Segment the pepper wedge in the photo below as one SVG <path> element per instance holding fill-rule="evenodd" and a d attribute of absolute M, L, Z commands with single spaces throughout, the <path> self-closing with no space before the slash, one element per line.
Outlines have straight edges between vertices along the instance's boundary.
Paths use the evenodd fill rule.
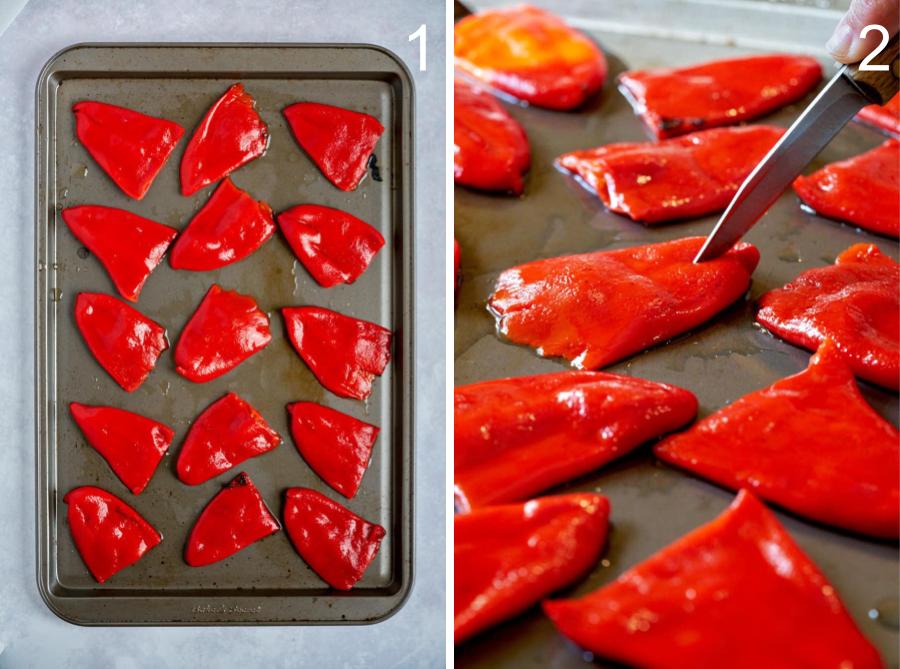
<path fill-rule="evenodd" d="M 855 120 L 875 127 L 895 136 L 900 136 L 900 94 L 897 94 L 889 101 L 884 105 L 869 105 L 863 108 L 856 116 Z"/>

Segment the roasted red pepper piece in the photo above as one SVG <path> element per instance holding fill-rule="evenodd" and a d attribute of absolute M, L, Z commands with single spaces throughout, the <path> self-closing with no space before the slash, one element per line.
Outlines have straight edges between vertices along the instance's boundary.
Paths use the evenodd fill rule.
<path fill-rule="evenodd" d="M 126 195 L 139 200 L 143 198 L 184 132 L 182 127 L 174 122 L 150 116 L 125 108 L 99 102 L 83 101 L 72 106 L 76 121 L 76 134 L 81 143 L 93 158 Z"/>
<path fill-rule="evenodd" d="M 483 382 L 456 388 L 454 394 L 454 475 L 456 504 L 461 510 L 523 499 L 571 479 L 585 475 L 651 439 L 681 427 L 696 416 L 697 400 L 690 392 L 674 386 L 609 373 L 585 371 L 556 373 Z"/>
<path fill-rule="evenodd" d="M 612 144 L 562 155 L 554 162 L 557 166 L 581 178 L 583 184 L 598 196 L 610 210 L 648 224 L 699 216 L 723 210 L 729 203 L 743 181 L 783 134 L 783 129 L 767 126 L 747 126 L 735 128 L 717 128 L 658 142 Z"/>
<path fill-rule="evenodd" d="M 634 109 L 658 138 L 671 137 L 703 129 L 736 124 L 765 115 L 801 98 L 820 81 L 822 73 L 821 66 L 814 58 L 794 55 L 772 54 L 714 61 L 684 68 L 663 68 L 624 72 L 619 78 L 620 87 Z"/>
<path fill-rule="evenodd" d="M 740 243 L 716 260 L 694 264 L 693 259 L 703 242 L 703 238 L 696 237 L 612 251 L 596 252 L 534 261 L 503 271 L 489 300 L 489 309 L 497 318 L 499 332 L 514 342 L 537 348 L 540 356 L 561 356 L 580 369 L 595 369 L 605 366 L 697 327 L 737 300 L 747 291 L 751 275 L 759 260 L 759 252 L 750 244 Z"/>
<path fill-rule="evenodd" d="M 135 563 L 148 551 L 162 540 L 162 536 L 135 510 L 113 494 L 96 487 L 85 486 L 73 489 L 64 496 L 63 501 L 68 505 L 67 516 L 74 543 L 86 566 L 97 581 L 102 583 L 121 570 Z"/>
<path fill-rule="evenodd" d="M 198 485 L 238 465 L 246 460 L 263 454 L 277 447 L 281 441 L 280 437 L 251 405 L 233 392 L 229 392 L 204 410 L 192 424 L 178 457 L 177 466 L 177 475 L 182 482 L 189 485 Z"/>
<path fill-rule="evenodd" d="M 584 35 L 568 26 L 560 17 L 533 6 L 522 5 L 515 7 L 482 11 L 456 22 L 454 30 L 454 49 L 456 66 L 483 81 L 497 90 L 539 107 L 567 111 L 579 106 L 603 85 L 607 70 L 606 59 L 597 45 Z"/>
<path fill-rule="evenodd" d="M 161 353 L 168 348 L 165 328 L 118 299 L 104 294 L 94 293 L 80 293 L 76 299 L 75 310 L 76 323 L 90 350 L 98 362 L 123 389 L 131 393 L 140 386 L 153 369 Z"/>
<path fill-rule="evenodd" d="M 454 286 L 457 291 L 460 284 L 460 274 L 461 254 L 459 245 L 458 241 L 454 238 Z"/>
<path fill-rule="evenodd" d="M 231 86 L 210 108 L 194 132 L 182 157 L 180 173 L 182 193 L 187 196 L 221 179 L 242 166 L 263 155 L 267 149 L 269 138 L 268 128 L 256 110 L 255 101 L 244 89 L 242 84 L 238 83 Z"/>
<path fill-rule="evenodd" d="M 376 324 L 351 317 L 320 307 L 282 308 L 290 341 L 297 352 L 323 386 L 339 396 L 363 400 L 371 394 L 373 378 L 382 374 L 391 358 L 391 331 Z"/>
<path fill-rule="evenodd" d="M 267 345 L 271 339 L 268 316 L 261 311 L 253 298 L 235 291 L 225 290 L 214 283 L 182 331 L 175 350 L 176 371 L 189 380 L 200 383 L 209 381 L 227 373 Z"/>
<path fill-rule="evenodd" d="M 384 130 L 382 124 L 371 115 L 325 104 L 306 102 L 289 105 L 283 112 L 296 140 L 322 172 L 335 186 L 344 191 L 351 191 L 356 188 L 365 174 L 368 160 Z"/>
<path fill-rule="evenodd" d="M 882 106 L 876 105 L 870 105 L 865 107 L 857 114 L 856 119 L 857 120 L 883 130 L 895 136 L 900 136 L 900 94 L 896 94 L 889 102 Z"/>
<path fill-rule="evenodd" d="M 191 566 L 197 567 L 204 566 L 223 560 L 261 539 L 281 530 L 279 522 L 271 513 L 256 487 L 246 473 L 241 472 L 223 488 L 204 508 L 191 531 L 185 551 L 185 561 Z"/>
<path fill-rule="evenodd" d="M 495 506 L 456 516 L 454 522 L 454 640 L 458 644 L 489 627 L 523 612 L 549 594 L 574 582 L 595 564 L 605 546 L 608 527 L 609 503 L 605 497 L 590 492 L 539 498 L 522 504 Z"/>
<path fill-rule="evenodd" d="M 861 634 L 828 580 L 800 549 L 770 511 L 747 491 L 741 491 L 731 506 L 716 519 L 690 533 L 591 594 L 578 599 L 545 602 L 544 610 L 561 632 L 581 646 L 605 658 L 648 669 L 688 669 L 722 667 L 733 669 L 794 669 L 798 667 L 852 667 L 856 669 L 875 669 L 883 666 L 877 650 Z"/>
<path fill-rule="evenodd" d="M 814 351 L 829 337 L 845 358 L 856 376 L 897 391 L 900 381 L 900 266 L 873 245 L 857 244 L 844 251 L 836 260 L 835 265 L 807 270 L 783 288 L 770 291 L 760 298 L 756 320 L 776 335 L 795 345 Z"/>
<path fill-rule="evenodd" d="M 225 178 L 216 189 L 213 194 L 182 232 L 172 249 L 170 261 L 172 268 L 199 271 L 217 269 L 246 258 L 257 250 L 274 234 L 275 228 L 272 211 L 267 203 L 255 200 L 246 192 L 236 187 L 229 178 Z"/>
<path fill-rule="evenodd" d="M 900 236 L 900 191 L 900 140 L 890 139 L 878 147 L 855 157 L 830 164 L 808 176 L 800 176 L 794 181 L 793 188 L 802 201 L 820 215 L 846 222 L 864 229 L 894 237 Z"/>
<path fill-rule="evenodd" d="M 455 183 L 486 191 L 501 191 L 519 194 L 523 191 L 523 175 L 528 171 L 530 164 L 530 150 L 526 133 L 519 124 L 488 91 L 460 76 L 454 78 L 454 173 Z"/>
<path fill-rule="evenodd" d="M 352 284 L 365 272 L 374 257 L 385 243 L 383 236 L 371 225 L 343 211 L 319 205 L 300 205 L 278 214 L 278 224 L 296 256 L 319 284 L 324 287 L 331 287 L 341 283 Z"/>
<path fill-rule="evenodd" d="M 141 415 L 113 407 L 99 406 L 89 406 L 73 402 L 69 405 L 72 416 L 90 445 L 104 458 L 117 476 L 135 495 L 140 494 L 146 487 L 174 437 L 174 432 L 170 427 Z"/>
<path fill-rule="evenodd" d="M 381 526 L 367 521 L 340 504 L 311 489 L 303 488 L 291 488 L 286 491 L 284 515 L 285 528 L 292 543 L 303 560 L 325 581 L 334 588 L 341 590 L 349 590 L 359 581 L 377 553 L 386 530 Z"/>

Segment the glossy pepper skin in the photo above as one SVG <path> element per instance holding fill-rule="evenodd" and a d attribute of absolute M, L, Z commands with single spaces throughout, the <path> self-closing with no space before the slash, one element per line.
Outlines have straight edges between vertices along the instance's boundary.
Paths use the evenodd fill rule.
<path fill-rule="evenodd" d="M 597 591 L 577 599 L 544 602 L 544 610 L 559 630 L 577 644 L 598 655 L 628 665 L 651 669 L 696 669 L 702 667 L 727 667 L 731 669 L 794 669 L 798 667 L 876 669 L 884 667 L 876 649 L 861 634 L 827 579 L 800 549 L 770 511 L 747 491 L 741 491 L 728 509 L 710 523 L 699 527 Z"/>
<path fill-rule="evenodd" d="M 107 462 L 117 476 L 133 494 L 138 495 L 145 489 L 174 437 L 174 431 L 166 425 L 132 412 L 108 406 L 90 406 L 72 402 L 69 406 L 71 415 L 89 443 Z"/>
<path fill-rule="evenodd" d="M 139 200 L 143 198 L 184 132 L 183 128 L 175 122 L 153 117 L 125 108 L 99 102 L 83 101 L 73 105 L 78 139 L 92 157 L 126 195 Z"/>
<path fill-rule="evenodd" d="M 589 492 L 539 498 L 520 504 L 494 506 L 454 517 L 454 641 L 458 644 L 489 627 L 523 612 L 551 593 L 576 581 L 595 564 L 605 546 L 608 528 L 609 502 L 605 497 Z"/>
<path fill-rule="evenodd" d="M 382 374 L 391 358 L 391 331 L 376 324 L 344 315 L 328 309 L 317 307 L 282 308 L 282 314 L 286 323 L 289 338 L 294 348 L 323 386 L 338 396 L 364 400 L 371 394 L 373 378 Z"/>
<path fill-rule="evenodd" d="M 870 105 L 863 108 L 854 119 L 875 127 L 895 136 L 900 137 L 900 94 L 896 94 L 889 102 L 882 106 L 876 105 Z"/>
<path fill-rule="evenodd" d="M 556 110 L 569 110 L 580 106 L 603 86 L 607 70 L 606 59 L 597 45 L 583 34 L 571 28 L 558 16 L 528 4 L 514 7 L 482 11 L 461 20 L 454 27 L 454 50 L 456 67 L 483 81 L 493 88 L 533 105 Z"/>
<path fill-rule="evenodd" d="M 832 340 L 856 376 L 896 391 L 900 385 L 900 265 L 879 251 L 875 245 L 857 244 L 844 251 L 835 261 L 835 265 L 807 270 L 782 288 L 769 291 L 760 298 L 756 321 L 774 334 L 795 345 L 815 351 L 827 337 Z"/>
<path fill-rule="evenodd" d="M 651 439 L 685 425 L 696 415 L 697 401 L 692 393 L 677 387 L 636 378 L 600 372 L 582 371 L 502 379 L 457 387 L 454 391 L 454 477 L 456 507 L 463 511 L 499 503 L 521 500 L 566 481 L 585 475 Z"/>
<path fill-rule="evenodd" d="M 210 381 L 230 371 L 263 348 L 271 341 L 268 316 L 260 310 L 253 297 L 224 289 L 214 283 L 182 331 L 175 349 L 176 371 L 187 379 L 199 383 Z"/>
<path fill-rule="evenodd" d="M 244 89 L 243 84 L 237 83 L 229 88 L 210 108 L 194 132 L 182 157 L 180 170 L 182 195 L 188 196 L 221 179 L 242 166 L 263 155 L 267 149 L 269 138 L 268 128 L 256 110 L 255 101 Z"/>
<path fill-rule="evenodd" d="M 339 590 L 349 590 L 359 581 L 379 550 L 385 531 L 384 527 L 367 521 L 340 504 L 311 489 L 303 488 L 291 488 L 286 491 L 284 514 L 285 528 L 292 543 L 303 560 L 325 581 L 332 587 Z"/>
<path fill-rule="evenodd" d="M 819 82 L 823 73 L 817 60 L 810 57 L 780 54 L 770 54 L 714 61 L 684 68 L 662 68 L 624 72 L 618 79 L 620 88 L 637 113 L 657 138 L 671 137 L 703 129 L 736 124 L 765 115 L 801 98 Z"/>
<path fill-rule="evenodd" d="M 222 560 L 242 550 L 253 543 L 280 530 L 280 524 L 269 510 L 257 489 L 247 474 L 242 472 L 226 485 L 204 508 L 190 533 L 184 556 L 186 563 L 194 567 L 205 566 Z"/>
<path fill-rule="evenodd" d="M 198 485 L 236 466 L 250 458 L 259 456 L 277 447 L 281 441 L 280 436 L 250 404 L 233 392 L 229 392 L 209 406 L 194 420 L 179 454 L 176 469 L 178 477 L 186 485 Z"/>
<path fill-rule="evenodd" d="M 332 287 L 341 283 L 352 284 L 364 273 L 385 242 L 384 238 L 374 227 L 344 211 L 319 205 L 300 205 L 278 214 L 278 224 L 295 255 L 317 282 L 324 287 Z"/>
<path fill-rule="evenodd" d="M 135 510 L 113 494 L 92 485 L 71 489 L 62 500 L 68 505 L 67 518 L 75 545 L 85 564 L 95 579 L 101 584 L 121 570 L 135 563 L 149 550 L 161 542 L 162 536 Z"/>
<path fill-rule="evenodd" d="M 246 192 L 236 187 L 229 178 L 224 178 L 213 194 L 178 237 L 170 255 L 170 264 L 175 269 L 206 271 L 220 268 L 241 260 L 255 252 L 275 233 L 275 226 L 272 211 L 267 203 L 255 200 Z"/>
<path fill-rule="evenodd" d="M 612 251 L 596 252 L 534 261 L 503 271 L 487 306 L 497 320 L 497 331 L 513 342 L 534 347 L 543 356 L 564 358 L 579 369 L 595 369 L 605 366 L 697 327 L 740 298 L 748 289 L 751 274 L 760 260 L 757 248 L 742 242 L 715 260 L 697 264 L 691 262 L 704 241 L 700 236 Z"/>
<path fill-rule="evenodd" d="M 463 77 L 457 75 L 454 80 L 454 175 L 455 183 L 481 190 L 521 194 L 524 187 L 523 177 L 530 167 L 530 149 L 525 131 L 520 125 L 487 90 Z"/>
<path fill-rule="evenodd" d="M 783 134 L 783 129 L 767 126 L 745 126 L 734 128 L 716 128 L 658 142 L 613 144 L 564 154 L 555 161 L 557 167 L 580 178 L 583 185 L 599 197 L 608 209 L 649 225 L 679 219 L 690 218 L 724 210 L 747 176 Z"/>
<path fill-rule="evenodd" d="M 166 332 L 162 326 L 116 298 L 101 293 L 80 293 L 76 299 L 75 310 L 76 323 L 86 343 L 97 361 L 124 390 L 131 393 L 140 386 L 153 369 L 161 353 L 168 348 Z"/>

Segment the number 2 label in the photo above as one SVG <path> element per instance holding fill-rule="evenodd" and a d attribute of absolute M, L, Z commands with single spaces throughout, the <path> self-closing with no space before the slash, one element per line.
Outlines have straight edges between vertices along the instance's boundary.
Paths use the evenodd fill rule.
<path fill-rule="evenodd" d="M 886 64 L 870 64 L 870 61 L 885 49 L 890 39 L 890 36 L 886 28 L 877 24 L 871 24 L 864 27 L 860 34 L 860 38 L 865 38 L 868 33 L 874 30 L 880 33 L 882 37 L 881 41 L 878 47 L 871 52 L 860 64 L 858 69 L 861 71 L 888 71 L 890 67 Z"/>
<path fill-rule="evenodd" d="M 419 38 L 419 71 L 426 71 L 426 48 L 427 28 L 425 24 L 421 24 L 416 31 L 409 35 L 408 41 L 411 42 Z"/>

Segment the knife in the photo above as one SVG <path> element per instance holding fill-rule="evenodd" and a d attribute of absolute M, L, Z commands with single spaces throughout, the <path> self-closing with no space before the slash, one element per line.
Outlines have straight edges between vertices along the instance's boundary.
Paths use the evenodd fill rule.
<path fill-rule="evenodd" d="M 900 57 L 898 53 L 898 35 L 895 35 L 885 48 L 868 62 L 889 67 L 887 71 L 860 70 L 859 65 L 844 65 L 804 111 L 744 181 L 693 261 L 697 263 L 718 257 L 731 248 L 763 215 L 806 166 L 855 115 L 863 107 L 873 103 L 881 105 L 897 94 L 900 77 Z"/>

